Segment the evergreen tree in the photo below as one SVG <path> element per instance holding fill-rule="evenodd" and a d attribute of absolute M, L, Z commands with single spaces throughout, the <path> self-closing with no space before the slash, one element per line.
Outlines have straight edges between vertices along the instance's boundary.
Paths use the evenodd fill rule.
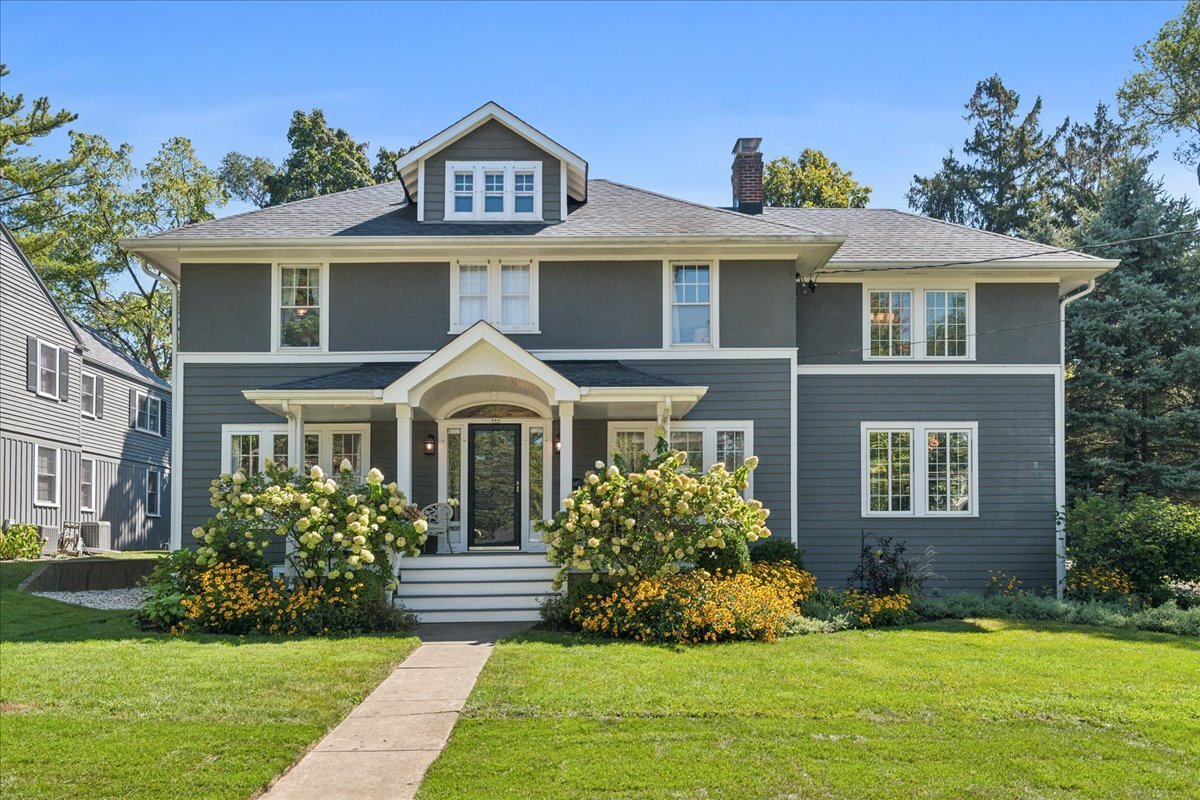
<path fill-rule="evenodd" d="M 1043 132 L 1039 121 L 1042 105 L 1040 96 L 1023 116 L 1019 114 L 1020 96 L 1005 86 L 997 74 L 978 83 L 974 94 L 966 106 L 966 120 L 975 126 L 971 137 L 964 142 L 962 159 L 956 157 L 953 151 L 943 159 L 942 168 L 930 177 L 914 176 L 907 198 L 911 208 L 923 214 L 990 231 L 1013 235 L 1029 226 L 1037 201 L 1053 189 L 1056 172 L 1056 145 L 1068 126 L 1065 122 L 1049 135 Z"/>
<path fill-rule="evenodd" d="M 1121 259 L 1120 267 L 1099 279 L 1094 294 L 1069 306 L 1067 325 L 1067 480 L 1072 495 L 1144 493 L 1188 499 L 1200 498 L 1200 236 L 1178 235 L 1104 248 L 1102 256 Z M 1169 198 L 1141 161 L 1119 164 L 1104 181 L 1096 210 L 1083 212 L 1073 246 L 1196 229 L 1200 218 L 1187 200 Z"/>
<path fill-rule="evenodd" d="M 837 162 L 830 159 L 820 150 L 804 149 L 796 160 L 783 156 L 767 163 L 764 172 L 763 189 L 765 205 L 779 207 L 863 208 L 868 204 L 872 188 L 855 180 L 851 171 L 843 170 Z"/>

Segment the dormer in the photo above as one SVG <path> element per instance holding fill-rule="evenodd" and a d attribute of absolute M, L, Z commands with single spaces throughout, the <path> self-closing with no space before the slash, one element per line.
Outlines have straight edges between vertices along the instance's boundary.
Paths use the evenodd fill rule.
<path fill-rule="evenodd" d="M 406 153 L 396 164 L 407 192 L 416 204 L 419 222 L 518 222 L 551 223 L 566 220 L 569 201 L 586 202 L 587 162 L 495 103 L 491 101 Z"/>

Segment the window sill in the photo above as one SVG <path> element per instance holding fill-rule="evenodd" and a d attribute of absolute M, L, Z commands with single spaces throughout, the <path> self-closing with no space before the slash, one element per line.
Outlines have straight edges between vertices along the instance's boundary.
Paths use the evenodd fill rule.
<path fill-rule="evenodd" d="M 871 512 L 861 514 L 861 519 L 918 519 L 922 520 L 939 519 L 979 519 L 979 513 L 928 512 L 923 514 L 912 512 Z"/>
<path fill-rule="evenodd" d="M 666 350 L 674 350 L 689 351 L 702 350 L 712 350 L 719 349 L 715 343 L 670 343 L 663 348 Z"/>
<path fill-rule="evenodd" d="M 152 514 L 148 512 L 147 512 L 146 516 L 149 518 L 157 519 L 161 519 L 162 517 L 161 513 L 157 514 Z"/>
<path fill-rule="evenodd" d="M 35 393 L 39 397 L 52 400 L 58 402 L 60 399 L 57 394 L 51 394 L 43 392 L 39 390 Z"/>
<path fill-rule="evenodd" d="M 864 363 L 913 363 L 917 364 L 938 363 L 969 363 L 977 361 L 975 357 L 924 357 L 900 356 L 892 357 L 874 356 L 862 358 Z"/>
<path fill-rule="evenodd" d="M 57 509 L 60 507 L 60 503 L 57 502 L 53 503 L 41 502 L 35 500 L 34 506 L 40 508 L 46 508 Z"/>
<path fill-rule="evenodd" d="M 501 326 L 491 323 L 487 323 L 503 334 L 526 335 L 540 335 L 541 331 L 537 328 L 521 327 L 509 327 Z M 453 326 L 447 332 L 448 335 L 458 335 L 468 330 L 472 326 Z"/>
<path fill-rule="evenodd" d="M 93 413 L 81 412 L 81 417 L 87 419 L 98 419 L 97 415 Z"/>

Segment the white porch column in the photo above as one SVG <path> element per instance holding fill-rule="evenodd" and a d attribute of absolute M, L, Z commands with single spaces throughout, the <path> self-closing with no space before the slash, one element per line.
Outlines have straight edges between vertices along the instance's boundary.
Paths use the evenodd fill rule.
<path fill-rule="evenodd" d="M 560 443 L 559 455 L 560 463 L 560 500 L 568 496 L 572 490 L 573 466 L 573 426 L 574 402 L 567 401 L 559 403 Z"/>
<path fill-rule="evenodd" d="M 657 416 L 658 418 L 657 425 L 663 429 L 664 434 L 668 441 L 670 440 L 672 411 L 671 398 L 667 397 L 664 401 L 657 402 Z M 653 451 L 653 444 L 647 443 L 648 447 Z"/>
<path fill-rule="evenodd" d="M 406 404 L 397 404 L 395 408 L 397 423 L 397 457 L 396 482 L 410 503 L 414 501 L 412 495 L 412 408 Z"/>
<path fill-rule="evenodd" d="M 288 465 L 299 467 L 303 473 L 304 461 L 304 438 L 303 405 L 289 405 L 289 412 Z"/>

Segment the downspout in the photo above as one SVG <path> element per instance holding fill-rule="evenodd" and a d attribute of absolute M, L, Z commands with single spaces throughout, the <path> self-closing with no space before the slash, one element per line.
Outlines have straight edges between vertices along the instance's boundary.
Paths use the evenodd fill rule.
<path fill-rule="evenodd" d="M 138 256 L 138 261 L 143 272 L 154 281 L 166 283 L 171 299 L 171 445 L 169 466 L 171 479 L 171 514 L 170 549 L 175 550 L 182 548 L 182 518 L 181 513 L 182 483 L 175 470 L 178 458 L 181 464 L 182 444 L 182 422 L 181 377 L 178 359 L 178 285 L 176 281 L 143 258 Z"/>
<path fill-rule="evenodd" d="M 1064 593 L 1066 577 L 1066 537 L 1065 522 L 1066 500 L 1065 461 L 1065 425 L 1066 309 L 1068 305 L 1089 295 L 1096 287 L 1095 279 L 1090 279 L 1081 291 L 1059 297 L 1060 359 L 1058 374 L 1055 378 L 1055 446 L 1056 504 L 1056 596 L 1061 600 Z"/>

